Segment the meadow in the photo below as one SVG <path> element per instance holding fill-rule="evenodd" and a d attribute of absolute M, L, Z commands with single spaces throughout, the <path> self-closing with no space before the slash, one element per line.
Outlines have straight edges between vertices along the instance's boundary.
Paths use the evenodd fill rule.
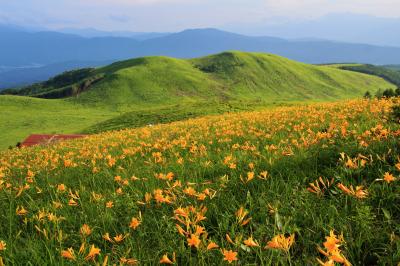
<path fill-rule="evenodd" d="M 0 265 L 156 265 L 161 264 L 194 265 L 397 265 L 400 261 L 400 167 L 399 120 L 392 112 L 393 107 L 399 104 L 398 99 L 384 100 L 373 99 L 310 104 L 209 116 L 165 124 L 102 133 L 81 139 L 48 146 L 8 150 L 0 153 Z"/>

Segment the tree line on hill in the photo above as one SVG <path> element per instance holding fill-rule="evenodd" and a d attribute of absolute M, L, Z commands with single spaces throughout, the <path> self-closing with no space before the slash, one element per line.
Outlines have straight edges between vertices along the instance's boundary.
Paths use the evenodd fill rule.
<path fill-rule="evenodd" d="M 383 98 L 387 98 L 400 97 L 400 87 L 398 87 L 398 88 L 394 90 L 395 89 L 386 89 L 384 90 L 380 89 L 375 93 L 374 97 L 379 99 Z M 374 96 L 369 92 L 371 91 L 367 91 L 364 95 L 364 98 L 369 99 L 370 99 Z"/>

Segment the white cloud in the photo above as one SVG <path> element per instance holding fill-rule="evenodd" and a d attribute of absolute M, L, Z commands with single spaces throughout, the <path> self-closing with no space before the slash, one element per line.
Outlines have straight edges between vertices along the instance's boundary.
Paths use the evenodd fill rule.
<path fill-rule="evenodd" d="M 319 16 L 335 12 L 359 13 L 385 17 L 400 17 L 400 0 L 278 0 L 280 1 L 272 0 L 265 0 L 265 8 L 274 14 L 280 16 L 294 16 L 298 17 L 313 16 Z"/>
<path fill-rule="evenodd" d="M 6 18 L 15 23 L 31 23 L 55 28 L 66 27 L 92 27 L 111 30 L 160 31 L 174 31 L 186 28 L 205 27 L 219 27 L 229 24 L 240 24 L 276 21 L 277 16 L 282 20 L 297 20 L 306 18 L 317 17 L 330 13 L 346 12 L 367 14 L 386 17 L 400 17 L 400 0 L 16 0 L 12 1 L 6 0 L 0 0 L 0 20 Z"/>

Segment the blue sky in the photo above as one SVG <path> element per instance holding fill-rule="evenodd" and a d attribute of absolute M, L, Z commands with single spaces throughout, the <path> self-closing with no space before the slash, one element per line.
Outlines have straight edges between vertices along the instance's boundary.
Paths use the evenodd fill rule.
<path fill-rule="evenodd" d="M 213 27 L 223 28 L 228 25 L 251 24 L 261 23 L 270 24 L 288 21 L 305 20 L 323 16 L 330 13 L 351 13 L 366 14 L 381 17 L 400 17 L 400 0 L 10 0 L 0 0 L 0 22 L 13 24 L 39 26 L 53 29 L 62 28 L 94 28 L 106 30 L 155 31 L 165 32 L 182 30 L 188 28 Z"/>

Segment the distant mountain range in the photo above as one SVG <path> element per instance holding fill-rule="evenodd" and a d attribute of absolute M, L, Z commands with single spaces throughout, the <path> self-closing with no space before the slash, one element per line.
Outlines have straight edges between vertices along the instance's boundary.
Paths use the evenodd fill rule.
<path fill-rule="evenodd" d="M 333 13 L 322 17 L 307 20 L 282 22 L 277 18 L 275 23 L 269 22 L 262 22 L 250 24 L 230 25 L 225 27 L 224 29 L 249 35 L 264 35 L 280 37 L 288 39 L 326 39 L 344 42 L 373 44 L 371 45 L 394 46 L 400 47 L 400 18 L 384 18 L 361 14 L 347 13 Z"/>
<path fill-rule="evenodd" d="M 17 72 L 20 77 L 33 77 L 24 79 L 22 84 L 43 80 L 54 74 L 54 71 L 43 74 L 49 65 L 57 64 L 61 71 L 79 67 L 98 66 L 105 62 L 109 62 L 137 57 L 161 55 L 182 58 L 193 58 L 217 53 L 228 50 L 238 50 L 250 52 L 266 52 L 281 55 L 297 61 L 316 64 L 327 63 L 350 62 L 377 64 L 398 64 L 400 60 L 400 48 L 377 46 L 362 44 L 354 44 L 312 39 L 290 40 L 272 37 L 252 37 L 214 29 L 202 29 L 186 30 L 182 32 L 170 34 L 153 38 L 139 40 L 132 37 L 98 37 L 88 38 L 77 35 L 57 32 L 37 32 L 25 31 L 21 28 L 0 26 L 0 33 L 2 37 L 0 44 L 0 65 L 7 69 L 25 67 Z M 0 88 L 8 87 L 12 84 L 19 84 L 15 80 L 15 74 L 7 72 L 0 73 Z M 25 66 L 39 65 L 44 67 L 39 75 L 24 74 L 25 70 L 31 73 L 38 72 Z"/>
<path fill-rule="evenodd" d="M 19 87 L 46 80 L 61 73 L 66 71 L 71 70 L 89 67 L 96 67 L 106 65 L 113 61 L 69 61 L 67 62 L 63 62 L 42 66 L 35 66 L 27 67 L 15 68 L 11 70 L 4 70 L 0 72 L 0 89 L 3 88 Z"/>

